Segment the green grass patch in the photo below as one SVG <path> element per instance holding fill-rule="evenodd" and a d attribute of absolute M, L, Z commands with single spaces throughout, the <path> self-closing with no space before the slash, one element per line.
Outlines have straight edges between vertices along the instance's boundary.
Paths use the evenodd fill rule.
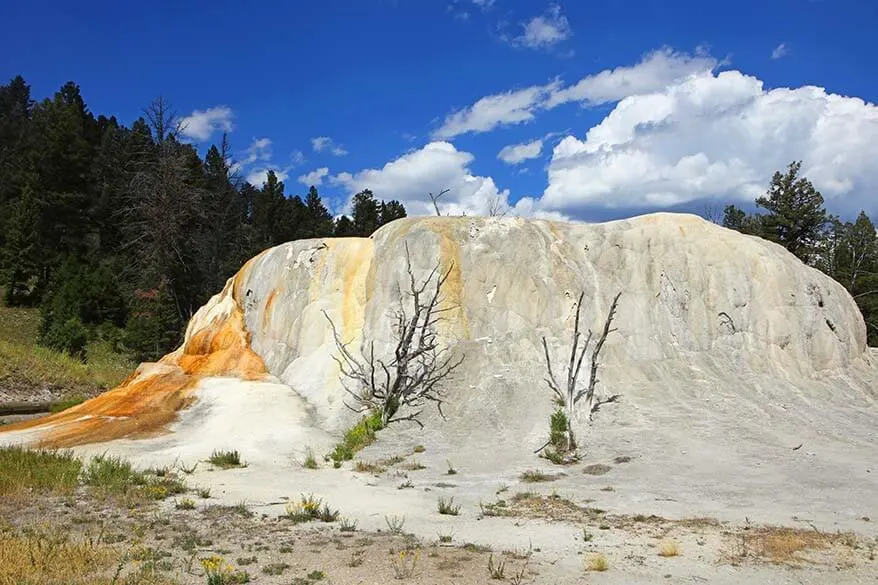
<path fill-rule="evenodd" d="M 162 500 L 174 495 L 186 492 L 186 486 L 172 473 L 166 470 L 154 470 L 150 472 L 144 472 L 135 470 L 130 462 L 119 457 L 102 455 L 91 459 L 81 475 L 83 483 L 99 494 L 105 496 L 114 496 L 119 497 L 126 496 L 141 497 L 152 500 Z"/>
<path fill-rule="evenodd" d="M 243 467 L 239 452 L 236 450 L 214 450 L 208 460 L 212 464 L 218 467 L 225 469 L 236 467 Z"/>
<path fill-rule="evenodd" d="M 59 494 L 71 494 L 77 486 L 82 466 L 81 461 L 73 456 L 71 451 L 32 450 L 15 446 L 13 447 L 0 447 L 0 497 L 8 497 L 31 491 Z"/>
<path fill-rule="evenodd" d="M 63 353 L 46 348 L 37 344 L 40 319 L 39 308 L 6 307 L 0 303 L 0 323 L 5 324 L 0 330 L 0 377 L 5 387 L 25 393 L 31 390 L 41 389 L 47 386 L 62 388 L 71 396 L 82 395 L 88 396 L 116 386 L 124 380 L 137 364 L 128 356 L 114 351 L 110 343 L 103 341 L 96 341 L 87 345 L 85 362 Z"/>
<path fill-rule="evenodd" d="M 50 413 L 56 413 L 61 412 L 67 409 L 82 403 L 88 398 L 80 395 L 76 395 L 55 402 L 50 405 Z"/>
<path fill-rule="evenodd" d="M 382 430 L 381 416 L 381 412 L 375 412 L 367 416 L 364 416 L 358 423 L 346 431 L 344 435 L 341 443 L 337 444 L 334 451 L 328 456 L 337 463 L 353 460 L 354 454 L 375 441 L 377 431 Z"/>

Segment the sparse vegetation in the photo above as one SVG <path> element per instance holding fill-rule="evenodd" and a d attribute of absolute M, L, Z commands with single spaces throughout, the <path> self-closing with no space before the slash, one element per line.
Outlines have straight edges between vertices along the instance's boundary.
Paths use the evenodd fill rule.
<path fill-rule="evenodd" d="M 290 565 L 286 563 L 272 563 L 267 565 L 262 568 L 262 572 L 267 575 L 272 576 L 278 576 L 283 574 L 286 570 L 290 568 Z"/>
<path fill-rule="evenodd" d="M 175 503 L 175 508 L 179 510 L 194 510 L 196 507 L 195 503 L 192 499 L 188 498 L 183 498 Z"/>
<path fill-rule="evenodd" d="M 437 504 L 437 508 L 440 515 L 451 515 L 455 516 L 459 515 L 460 509 L 460 505 L 455 505 L 453 497 L 447 499 L 443 497 L 439 497 Z"/>
<path fill-rule="evenodd" d="M 600 553 L 590 555 L 586 562 L 586 570 L 589 571 L 602 572 L 608 570 L 609 566 L 609 562 L 606 556 Z"/>
<path fill-rule="evenodd" d="M 214 450 L 208 460 L 212 464 L 223 469 L 226 469 L 245 466 L 242 462 L 238 450 Z"/>
<path fill-rule="evenodd" d="M 413 450 L 414 454 L 419 454 L 425 452 L 425 447 L 422 445 L 416 445 Z"/>
<path fill-rule="evenodd" d="M 342 532 L 352 532 L 356 531 L 358 521 L 345 517 L 340 519 L 339 524 L 339 530 Z"/>
<path fill-rule="evenodd" d="M 528 483 L 549 482 L 554 481 L 562 477 L 562 474 L 550 474 L 535 470 L 525 470 L 520 476 L 521 481 Z"/>
<path fill-rule="evenodd" d="M 415 573 L 420 555 L 420 548 L 413 550 L 403 550 L 391 557 L 391 564 L 396 578 L 401 580 L 411 578 Z"/>
<path fill-rule="evenodd" d="M 446 462 L 448 468 L 446 474 L 449 475 L 455 475 L 458 473 L 456 469 L 452 466 L 451 462 L 447 460 Z"/>
<path fill-rule="evenodd" d="M 0 447 L 0 499 L 32 492 L 40 493 L 71 494 L 78 484 L 82 463 L 69 451 L 30 450 L 19 446 Z"/>
<path fill-rule="evenodd" d="M 389 529 L 392 534 L 401 534 L 403 530 L 405 523 L 405 515 L 385 515 L 385 521 Z"/>
<path fill-rule="evenodd" d="M 354 471 L 358 472 L 367 473 L 371 473 L 377 475 L 382 473 L 386 471 L 386 467 L 374 462 L 369 462 L 358 460 L 354 466 Z"/>
<path fill-rule="evenodd" d="M 677 557 L 680 553 L 679 546 L 677 542 L 672 540 L 664 540 L 659 543 L 659 550 L 658 555 L 664 557 Z"/>
<path fill-rule="evenodd" d="M 304 468 L 313 470 L 319 468 L 317 461 L 311 448 L 309 446 L 306 451 L 306 455 L 302 465 Z"/>
<path fill-rule="evenodd" d="M 488 561 L 488 574 L 492 580 L 505 580 L 505 570 L 506 564 L 505 560 L 501 560 L 496 563 L 495 564 L 493 554 L 490 554 Z"/>
<path fill-rule="evenodd" d="M 611 466 L 604 464 L 590 464 L 583 468 L 583 472 L 584 474 L 597 476 L 605 474 L 612 470 Z"/>
<path fill-rule="evenodd" d="M 417 471 L 421 470 L 426 469 L 426 466 L 421 463 L 421 462 L 417 460 L 412 461 L 400 466 L 401 469 L 409 471 Z"/>
<path fill-rule="evenodd" d="M 336 464 L 353 459 L 355 453 L 374 442 L 376 437 L 376 433 L 383 428 L 381 416 L 379 412 L 374 412 L 362 417 L 359 422 L 345 432 L 342 442 L 336 445 L 335 449 L 329 456 Z"/>
<path fill-rule="evenodd" d="M 319 498 L 314 497 L 313 494 L 301 495 L 299 502 L 287 504 L 284 517 L 285 517 L 297 523 L 309 522 L 315 520 L 320 520 L 327 523 L 333 522 L 337 520 L 340 512 L 331 508 Z"/>

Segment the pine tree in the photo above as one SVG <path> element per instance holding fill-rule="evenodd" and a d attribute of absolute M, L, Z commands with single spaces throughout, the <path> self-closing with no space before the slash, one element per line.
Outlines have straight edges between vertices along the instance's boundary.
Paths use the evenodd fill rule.
<path fill-rule="evenodd" d="M 380 219 L 379 204 L 375 199 L 371 190 L 366 189 L 354 195 L 353 200 L 353 222 L 355 235 L 362 237 L 369 237 L 380 225 Z"/>
<path fill-rule="evenodd" d="M 379 207 L 379 213 L 380 217 L 379 222 L 379 226 L 382 226 L 395 220 L 406 217 L 406 211 L 403 205 L 398 200 L 393 200 L 389 202 L 382 201 Z"/>
<path fill-rule="evenodd" d="M 775 172 L 765 196 L 756 199 L 757 205 L 766 209 L 768 213 L 762 217 L 761 236 L 781 244 L 789 251 L 807 263 L 811 260 L 811 256 L 820 237 L 827 220 L 823 197 L 805 177 L 799 177 L 801 161 L 790 163 L 786 173 Z"/>
<path fill-rule="evenodd" d="M 323 204 L 316 187 L 312 185 L 309 190 L 305 203 L 306 208 L 301 233 L 301 238 L 312 238 L 327 237 L 333 235 L 333 221 L 331 215 Z"/>

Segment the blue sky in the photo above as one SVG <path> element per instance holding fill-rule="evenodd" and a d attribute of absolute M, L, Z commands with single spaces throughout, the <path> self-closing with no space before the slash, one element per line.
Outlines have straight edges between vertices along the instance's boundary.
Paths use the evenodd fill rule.
<path fill-rule="evenodd" d="M 322 2 L 217 2 L 10 2 L 0 9 L 5 31 L 0 38 L 0 73 L 5 80 L 20 72 L 41 99 L 70 79 L 78 82 L 91 109 L 130 123 L 153 97 L 164 94 L 187 121 L 187 134 L 203 151 L 228 128 L 241 174 L 256 181 L 270 167 L 285 175 L 288 193 L 302 193 L 314 182 L 336 212 L 342 210 L 351 193 L 368 186 L 382 199 L 400 198 L 413 214 L 429 212 L 427 192 L 450 188 L 443 200 L 446 212 L 478 214 L 507 204 L 512 214 L 599 219 L 664 209 L 702 212 L 729 202 L 747 203 L 763 191 L 773 171 L 801 158 L 807 175 L 824 194 L 829 210 L 847 217 L 862 208 L 878 213 L 878 80 L 873 73 L 878 50 L 878 3 L 852 0 L 788 0 L 717 2 L 635 0 L 619 3 L 488 0 L 329 0 Z"/>

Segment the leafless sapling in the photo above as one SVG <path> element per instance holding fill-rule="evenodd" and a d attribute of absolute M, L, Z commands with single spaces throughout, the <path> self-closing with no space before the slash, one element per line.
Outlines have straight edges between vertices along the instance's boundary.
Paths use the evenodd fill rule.
<path fill-rule="evenodd" d="M 435 195 L 430 191 L 429 196 L 433 204 L 436 214 L 441 217 L 441 213 L 438 206 L 438 200 L 443 196 L 449 192 L 450 190 L 446 188 L 440 191 Z"/>
<path fill-rule="evenodd" d="M 436 326 L 443 313 L 452 308 L 445 305 L 442 290 L 452 271 L 453 264 L 442 273 L 438 262 L 424 280 L 417 280 L 412 266 L 407 244 L 406 246 L 407 291 L 403 293 L 401 288 L 399 308 L 394 312 L 390 325 L 396 342 L 393 354 L 385 358 L 376 357 L 374 340 L 363 340 L 361 358 L 357 356 L 342 339 L 331 318 L 324 312 L 331 325 L 338 355 L 333 357 L 339 366 L 344 388 L 353 400 L 344 404 L 357 413 L 380 413 L 383 427 L 395 422 L 409 420 L 423 427 L 419 419 L 427 403 L 434 403 L 443 419 L 443 384 L 462 363 L 463 356 L 454 357 L 448 347 L 439 343 Z"/>
<path fill-rule="evenodd" d="M 584 293 L 580 294 L 576 307 L 574 331 L 567 370 L 566 384 L 562 387 L 554 374 L 547 342 L 544 336 L 542 341 L 548 374 L 546 382 L 555 395 L 556 403 L 565 410 L 566 428 L 562 444 L 554 446 L 564 451 L 572 451 L 577 448 L 572 428 L 572 421 L 576 406 L 584 399 L 589 418 L 603 405 L 617 401 L 621 395 L 614 394 L 602 399 L 595 399 L 595 389 L 598 382 L 597 374 L 599 366 L 600 353 L 609 334 L 615 330 L 612 326 L 621 293 L 620 291 L 613 299 L 602 331 L 591 352 L 589 381 L 587 386 L 579 388 L 577 383 L 584 358 L 590 347 L 593 337 L 593 332 L 589 329 L 583 343 L 580 328 L 581 312 Z M 540 450 L 550 444 L 546 443 Z"/>

